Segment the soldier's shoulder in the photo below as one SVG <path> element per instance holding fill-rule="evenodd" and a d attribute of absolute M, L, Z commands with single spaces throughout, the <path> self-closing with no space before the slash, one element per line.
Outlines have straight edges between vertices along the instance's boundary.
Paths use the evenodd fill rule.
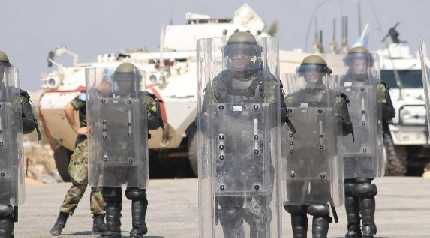
<path fill-rule="evenodd" d="M 233 76 L 232 72 L 227 70 L 223 70 L 210 81 L 212 82 L 208 82 L 205 89 L 206 92 L 212 91 L 216 92 L 222 90 L 226 87 L 227 82 L 233 78 Z"/>
<path fill-rule="evenodd" d="M 139 92 L 138 97 L 144 102 L 142 103 L 148 104 L 152 104 L 161 102 L 161 100 L 154 94 L 148 91 L 141 91 L 143 92 Z"/>
<path fill-rule="evenodd" d="M 83 99 L 84 95 L 83 97 L 80 93 L 80 95 L 78 95 L 71 100 L 70 104 L 77 110 L 79 110 L 81 108 L 86 107 L 86 100 Z M 86 97 L 86 94 L 85 95 Z"/>
<path fill-rule="evenodd" d="M 227 70 L 223 70 L 214 77 L 212 84 L 225 84 L 227 81 L 232 79 L 233 77 L 233 73 L 231 71 Z"/>
<path fill-rule="evenodd" d="M 264 79 L 269 82 L 279 82 L 279 80 L 275 75 L 270 72 L 268 72 L 264 71 L 263 74 Z"/>
<path fill-rule="evenodd" d="M 290 93 L 286 95 L 284 100 L 286 105 L 289 106 L 295 106 L 300 99 L 299 99 L 302 94 L 302 92 L 300 91 L 296 91 L 298 92 Z"/>
<path fill-rule="evenodd" d="M 388 89 L 388 88 L 385 82 L 378 82 L 377 85 L 377 89 L 380 90 L 384 90 L 384 91 Z"/>
<path fill-rule="evenodd" d="M 138 96 L 141 97 L 148 97 L 154 99 L 158 98 L 156 96 L 156 95 L 148 91 L 142 91 L 138 93 Z"/>
<path fill-rule="evenodd" d="M 20 97 L 22 102 L 31 102 L 30 96 L 28 92 L 28 91 L 21 89 L 20 90 Z"/>

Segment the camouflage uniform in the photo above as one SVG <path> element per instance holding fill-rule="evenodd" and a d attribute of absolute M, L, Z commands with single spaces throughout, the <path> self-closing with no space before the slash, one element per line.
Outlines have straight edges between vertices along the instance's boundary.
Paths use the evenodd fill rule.
<path fill-rule="evenodd" d="M 339 136 L 344 136 L 352 133 L 352 126 L 347 106 L 348 100 L 347 96 L 325 86 L 322 79 L 326 75 L 331 75 L 331 70 L 322 57 L 315 55 L 310 55 L 305 58 L 297 71 L 300 76 L 303 76 L 306 81 L 306 72 L 314 72 L 319 74 L 318 79 L 312 86 L 306 87 L 296 92 L 288 94 L 285 99 L 287 107 L 298 107 L 302 104 L 306 104 L 310 107 L 324 107 L 333 108 L 332 118 L 335 122 L 336 131 L 334 133 Z M 329 230 L 329 225 L 332 221 L 329 206 L 332 206 L 333 215 L 337 223 L 337 215 L 335 212 L 332 196 L 331 185 L 323 181 L 312 181 L 310 186 L 314 188 L 312 193 L 307 194 L 303 204 L 291 204 L 285 201 L 284 208 L 291 216 L 291 222 L 294 238 L 303 238 L 307 237 L 308 221 L 307 213 L 313 216 L 312 227 L 312 238 L 326 238 Z M 307 174 L 304 170 L 308 171 L 312 170 L 312 164 L 319 164 L 318 171 L 330 171 L 329 165 L 321 162 L 321 158 L 317 156 L 312 156 L 315 150 L 314 148 L 309 148 L 309 150 L 301 151 L 303 158 L 295 161 L 288 161 L 288 166 L 299 169 L 300 173 Z M 288 181 L 287 190 L 287 196 L 295 197 L 298 193 L 303 196 L 304 181 L 296 180 Z M 318 202 L 306 202 L 308 201 L 320 201 Z M 309 173 L 317 173 L 313 171 Z"/>
<path fill-rule="evenodd" d="M 60 208 L 60 213 L 56 222 L 50 231 L 51 235 L 55 236 L 60 235 L 62 230 L 64 227 L 69 216 L 73 214 L 84 194 L 88 185 L 88 143 L 87 136 L 83 135 L 78 135 L 75 145 L 75 148 L 71 157 L 69 165 L 69 172 L 72 179 L 72 185 L 66 193 L 64 200 Z M 90 203 L 91 212 L 93 215 L 93 232 L 101 232 L 105 231 L 104 214 L 105 203 L 100 189 L 91 188 Z M 72 107 L 79 112 L 80 127 L 87 127 L 86 118 L 86 101 L 79 97 L 86 95 L 82 94 L 74 98 L 71 102 Z"/>
<path fill-rule="evenodd" d="M 84 193 L 88 184 L 88 144 L 87 137 L 83 135 L 79 135 L 76 141 L 76 146 L 70 159 L 69 170 L 72 180 L 72 185 L 65 195 L 65 198 L 60 208 L 60 211 L 72 215 Z M 91 210 L 92 214 L 104 214 L 104 204 L 103 197 L 100 190 L 93 188 L 91 189 L 90 202 Z M 86 118 L 85 120 L 86 112 L 85 108 L 87 103 L 77 96 L 71 102 L 71 104 L 75 110 L 79 111 L 80 127 L 86 127 Z"/>
<path fill-rule="evenodd" d="M 102 234 L 102 237 L 121 237 L 122 195 L 122 185 L 127 185 L 125 192 L 125 197 L 131 201 L 131 216 L 132 228 L 130 232 L 130 238 L 142 238 L 147 233 L 146 218 L 146 214 L 148 203 L 146 192 L 146 187 L 141 184 L 146 183 L 146 179 L 148 174 L 148 167 L 138 163 L 134 165 L 121 166 L 115 165 L 97 166 L 96 164 L 104 157 L 99 157 L 95 154 L 90 154 L 90 183 L 102 187 L 103 197 L 106 203 L 106 221 L 107 231 Z M 128 126 L 139 123 L 144 124 L 139 128 L 147 128 L 139 132 L 141 136 L 134 139 L 138 140 L 129 143 L 139 143 L 139 148 L 144 150 L 146 155 L 148 149 L 146 145 L 147 138 L 141 138 L 142 135 L 150 137 L 149 130 L 154 130 L 163 126 L 160 110 L 160 101 L 152 94 L 140 91 L 142 77 L 136 67 L 130 63 L 123 63 L 118 66 L 113 74 L 109 76 L 113 85 L 110 92 L 101 92 L 98 88 L 95 92 L 91 91 L 95 88 L 90 88 L 87 92 L 93 101 L 88 101 L 88 106 L 94 106 L 96 94 L 108 101 L 115 97 L 119 100 L 130 98 L 134 99 L 133 106 L 140 107 L 140 112 L 145 112 L 147 115 L 136 115 L 136 118 L 144 118 L 146 122 L 128 122 Z M 119 158 L 124 154 L 115 154 L 119 151 L 131 151 L 136 152 L 137 149 L 129 144 L 119 144 L 108 144 L 116 150 L 108 156 Z M 119 109 L 124 106 L 114 105 L 107 103 L 102 106 L 97 106 L 95 110 L 101 110 L 97 113 L 107 113 L 102 110 Z M 112 141 L 118 142 L 117 135 L 122 135 L 119 130 L 124 130 L 125 118 L 118 122 L 119 127 L 115 136 L 110 137 Z M 128 114 L 123 111 L 117 110 L 112 110 L 119 115 L 111 117 L 113 125 L 115 125 L 115 119 Z M 102 131 L 98 129 L 95 125 L 91 124 L 90 127 L 94 129 L 93 133 L 94 137 L 99 136 L 102 141 Z M 93 119 L 95 115 L 99 115 L 95 120 L 102 120 L 106 115 L 92 114 Z M 109 150 L 102 147 L 106 144 L 101 144 L 102 150 Z M 138 158 L 146 161 L 149 158 Z M 94 138 L 90 143 L 98 141 Z M 101 148 L 96 148 L 93 151 Z M 92 110 L 91 113 L 96 112 Z"/>
<path fill-rule="evenodd" d="M 356 161 L 363 160 L 367 154 L 363 153 L 360 157 L 344 157 L 345 171 L 345 207 L 347 215 L 347 232 L 344 238 L 373 238 L 377 232 L 377 227 L 374 220 L 375 206 L 375 197 L 377 194 L 377 186 L 371 183 L 377 174 L 373 170 L 373 161 L 378 159 L 370 157 L 365 163 L 359 163 Z M 388 124 L 394 116 L 395 112 L 387 89 L 385 83 L 379 83 L 376 85 L 377 81 L 372 75 L 371 70 L 374 65 L 373 58 L 367 49 L 363 47 L 353 47 L 348 53 L 344 60 L 345 65 L 349 67 L 347 74 L 343 77 L 341 85 L 343 86 L 345 82 L 352 84 L 376 87 L 376 100 L 378 112 L 382 118 L 382 126 L 384 131 L 388 131 Z M 359 110 L 360 103 L 355 103 L 353 110 Z M 354 120 L 354 127 L 359 127 L 360 121 Z M 354 173 L 357 171 L 364 170 L 363 168 L 367 169 L 367 173 Z M 370 122 L 370 124 L 378 124 L 375 122 Z"/>
<path fill-rule="evenodd" d="M 207 176 L 215 181 L 210 183 L 216 184 L 213 194 L 201 194 L 200 203 L 213 203 L 214 215 L 204 212 L 204 206 L 200 206 L 202 216 L 215 217 L 210 223 L 202 223 L 201 237 L 208 235 L 209 228 L 218 237 L 230 238 L 235 237 L 270 237 L 273 230 L 273 224 L 277 224 L 277 211 L 272 211 L 276 199 L 275 180 L 275 165 L 277 158 L 273 146 L 276 140 L 274 136 L 267 132 L 279 126 L 278 115 L 280 114 L 282 124 L 288 122 L 287 113 L 283 97 L 282 83 L 271 69 L 277 68 L 266 67 L 266 62 L 270 56 L 265 55 L 264 40 L 260 43 L 250 32 L 237 31 L 229 37 L 227 42 L 223 47 L 223 61 L 227 62 L 224 68 L 212 79 L 200 75 L 201 85 L 206 84 L 201 96 L 202 102 L 198 117 L 198 129 L 205 137 L 201 144 L 209 147 L 198 160 L 209 170 L 199 168 L 199 178 L 205 180 Z M 226 145 L 212 145 L 214 138 L 221 138 Z M 211 66 L 203 64 L 201 71 L 212 70 Z M 251 147 L 250 140 L 257 141 L 259 148 Z M 201 187 L 199 192 L 207 193 L 207 188 Z M 231 104 L 241 108 L 241 110 L 231 109 Z M 216 59 L 203 59 L 203 61 L 216 61 Z M 207 225 L 212 226 L 214 222 L 213 229 L 203 226 Z M 261 111 L 257 110 L 261 107 L 266 107 Z M 221 112 L 214 108 L 223 108 Z M 219 234 L 216 229 L 223 229 Z M 251 106 L 254 110 L 247 111 Z M 258 141 L 258 137 L 264 139 Z M 249 229 L 245 228 L 245 222 Z"/>
<path fill-rule="evenodd" d="M 103 196 L 106 203 L 106 222 L 108 231 L 101 236 L 105 237 L 119 237 L 121 223 L 120 221 L 122 206 L 122 187 L 103 187 L 102 190 Z M 128 186 L 125 192 L 125 196 L 132 201 L 132 230 L 130 233 L 130 237 L 140 237 L 147 233 L 147 228 L 145 219 L 148 202 L 146 193 L 146 189 L 141 189 L 136 187 Z M 139 96 L 145 107 L 148 114 L 147 116 L 148 130 L 154 130 L 162 126 L 163 124 L 161 117 L 159 100 L 157 100 L 155 96 L 146 92 L 142 92 Z M 128 173 L 133 174 L 135 171 L 125 168 L 118 168 L 114 171 L 119 178 Z M 127 176 L 124 176 L 125 180 L 127 180 Z M 128 182 L 124 181 L 122 182 L 126 183 Z M 134 175 L 130 177 L 135 177 Z"/>

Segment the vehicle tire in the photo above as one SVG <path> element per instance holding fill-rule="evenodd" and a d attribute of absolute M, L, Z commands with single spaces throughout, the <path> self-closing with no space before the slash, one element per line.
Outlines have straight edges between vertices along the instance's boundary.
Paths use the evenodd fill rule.
<path fill-rule="evenodd" d="M 70 182 L 71 180 L 70 174 L 69 174 L 68 170 L 70 159 L 71 153 L 73 152 L 62 146 L 60 146 L 54 151 L 53 155 L 56 165 L 57 170 L 59 173 L 61 177 L 64 182 Z"/>
<path fill-rule="evenodd" d="M 198 176 L 198 170 L 197 145 L 197 137 L 196 133 L 192 133 L 188 139 L 188 156 L 191 167 L 193 172 L 196 177 Z"/>
<path fill-rule="evenodd" d="M 395 146 L 390 135 L 385 134 L 384 137 L 384 144 L 386 151 L 386 158 L 385 175 L 388 176 L 403 176 L 406 174 L 407 170 L 407 152 L 405 148 L 399 146 Z"/>

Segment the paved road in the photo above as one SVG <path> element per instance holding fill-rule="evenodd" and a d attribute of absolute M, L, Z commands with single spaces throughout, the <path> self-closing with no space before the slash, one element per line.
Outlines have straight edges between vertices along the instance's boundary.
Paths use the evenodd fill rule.
<path fill-rule="evenodd" d="M 400 238 L 430 238 L 430 181 L 419 178 L 385 178 L 378 181 L 380 194 L 377 200 L 377 222 L 379 226 L 379 237 Z M 150 230 L 147 238 L 197 238 L 197 213 L 197 179 L 160 179 L 150 181 L 149 202 L 150 200 L 148 223 Z M 52 184 L 48 185 L 33 185 L 27 186 L 27 199 L 26 204 L 20 208 L 20 221 L 16 228 L 16 238 L 41 238 L 50 237 L 48 231 L 53 224 L 57 214 L 59 205 L 68 186 L 67 184 Z M 64 231 L 63 238 L 76 237 L 97 237 L 90 234 L 91 224 L 91 219 L 89 211 L 89 199 L 87 193 L 84 199 L 67 225 Z M 329 237 L 343 237 L 345 226 L 345 214 L 342 208 L 339 214 L 342 223 L 332 225 Z M 124 198 L 123 211 L 123 224 L 124 236 L 127 237 L 130 226 L 130 203 Z M 290 228 L 286 225 L 285 237 L 292 237 Z M 286 215 L 285 223 L 290 224 Z"/>

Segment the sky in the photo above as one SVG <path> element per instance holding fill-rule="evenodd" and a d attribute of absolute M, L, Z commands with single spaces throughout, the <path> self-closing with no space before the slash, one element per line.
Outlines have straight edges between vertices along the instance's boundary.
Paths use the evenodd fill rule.
<path fill-rule="evenodd" d="M 217 17 L 230 17 L 236 9 L 246 2 L 269 24 L 276 20 L 279 24 L 278 38 L 282 49 L 304 48 L 308 26 L 314 13 L 317 18 L 319 28 L 324 31 L 326 48 L 332 34 L 332 18 L 338 18 L 338 33 L 340 33 L 340 16 L 349 15 L 349 35 L 351 44 L 358 37 L 357 10 L 357 0 L 252 0 L 248 1 L 230 0 L 205 1 L 201 0 L 38 0 L 0 0 L 0 8 L 2 23 L 0 29 L 0 50 L 6 51 L 13 62 L 20 70 L 22 88 L 33 90 L 40 88 L 40 77 L 44 72 L 48 72 L 46 58 L 49 50 L 59 46 L 66 46 L 80 55 L 80 61 L 94 61 L 97 54 L 115 52 L 127 48 L 138 48 L 145 47 L 156 50 L 159 46 L 160 27 L 172 21 L 177 24 L 183 24 L 185 20 L 185 13 L 190 12 L 205 14 Z M 426 18 L 430 8 L 430 0 L 361 0 L 363 25 L 369 22 L 369 47 L 375 49 L 383 47 L 381 40 L 391 26 L 399 22 L 400 39 L 409 41 L 415 49 L 420 39 L 430 39 L 430 21 Z M 309 47 L 313 38 L 313 22 L 309 40 Z"/>

